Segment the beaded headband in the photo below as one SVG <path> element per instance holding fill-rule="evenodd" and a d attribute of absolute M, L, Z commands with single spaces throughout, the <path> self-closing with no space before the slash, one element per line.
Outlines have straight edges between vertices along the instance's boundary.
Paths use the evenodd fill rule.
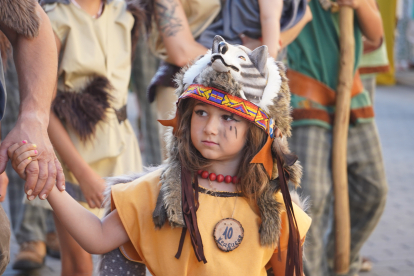
<path fill-rule="evenodd" d="M 212 87 L 208 87 L 198 84 L 192 84 L 181 95 L 177 102 L 177 106 L 181 99 L 192 98 L 219 108 L 225 110 L 241 117 L 254 124 L 261 129 L 265 131 L 268 135 L 266 143 L 251 161 L 251 163 L 262 163 L 269 177 L 272 178 L 273 163 L 273 159 L 271 151 L 271 146 L 274 139 L 274 132 L 275 122 L 265 111 L 251 102 Z M 173 133 L 175 133 L 177 122 L 177 115 L 175 118 L 168 120 L 158 120 L 162 125 L 173 127 Z"/>

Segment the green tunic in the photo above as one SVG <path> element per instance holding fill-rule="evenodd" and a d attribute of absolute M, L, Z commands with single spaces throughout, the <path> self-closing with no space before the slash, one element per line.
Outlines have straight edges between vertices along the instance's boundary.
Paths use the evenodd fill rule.
<path fill-rule="evenodd" d="M 333 13 L 324 10 L 318 1 L 312 1 L 309 3 L 313 16 L 312 21 L 306 25 L 296 40 L 288 46 L 288 66 L 292 69 L 315 79 L 325 84 L 336 91 L 338 81 L 340 52 L 339 37 L 339 13 Z M 358 117 L 353 116 L 353 123 L 358 123 L 370 121 L 374 118 L 366 111 L 372 108 L 368 92 L 364 91 L 351 99 L 351 110 L 357 110 L 356 114 L 363 115 Z M 295 95 L 293 90 L 291 102 L 293 109 L 300 109 L 301 111 L 320 110 L 328 113 L 331 118 L 336 107 L 332 106 L 325 106 L 300 96 Z M 362 35 L 355 15 L 354 26 L 355 48 L 355 71 L 358 66 L 362 52 Z M 330 129 L 332 121 L 328 122 L 317 118 L 313 118 L 310 111 L 309 115 L 304 118 L 295 119 L 292 126 L 311 125 L 318 125 Z"/>

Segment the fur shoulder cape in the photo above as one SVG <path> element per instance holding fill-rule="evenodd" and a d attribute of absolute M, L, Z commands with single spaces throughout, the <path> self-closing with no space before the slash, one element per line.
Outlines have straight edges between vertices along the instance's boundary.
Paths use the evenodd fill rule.
<path fill-rule="evenodd" d="M 40 23 L 39 16 L 36 11 L 36 6 L 38 5 L 36 0 L 0 0 L 0 20 L 8 27 L 16 31 L 19 35 L 23 35 L 29 38 L 37 37 Z"/>

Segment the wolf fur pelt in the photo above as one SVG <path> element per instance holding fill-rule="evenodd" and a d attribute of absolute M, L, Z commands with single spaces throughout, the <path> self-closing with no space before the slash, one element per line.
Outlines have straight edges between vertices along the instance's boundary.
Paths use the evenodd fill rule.
<path fill-rule="evenodd" d="M 82 141 L 85 141 L 93 137 L 95 133 L 97 123 L 106 119 L 106 110 L 111 107 L 111 103 L 112 97 L 108 91 L 113 89 L 108 79 L 102 76 L 97 76 L 92 78 L 90 82 L 86 85 L 84 89 L 80 91 L 67 91 L 59 92 L 52 104 L 52 108 L 56 115 L 72 127 L 79 135 Z"/>
<path fill-rule="evenodd" d="M 0 20 L 8 27 L 16 31 L 20 35 L 24 35 L 25 37 L 32 38 L 38 36 L 40 21 L 39 16 L 36 11 L 37 1 L 35 0 L 0 0 Z"/>

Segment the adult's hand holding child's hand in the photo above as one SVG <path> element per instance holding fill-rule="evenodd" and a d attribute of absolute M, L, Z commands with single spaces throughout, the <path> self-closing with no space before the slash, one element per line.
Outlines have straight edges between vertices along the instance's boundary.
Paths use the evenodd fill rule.
<path fill-rule="evenodd" d="M 25 173 L 26 177 L 25 190 L 29 200 L 34 199 L 38 194 L 41 199 L 45 199 L 56 183 L 59 190 L 64 190 L 64 177 L 62 167 L 55 154 L 47 133 L 47 127 L 44 127 L 37 119 L 29 118 L 24 119 L 19 119 L 16 125 L 3 141 L 0 148 L 0 172 L 4 171 L 10 155 L 8 157 L 8 148 L 17 143 L 22 143 L 23 140 L 26 140 L 37 145 L 36 149 L 38 152 L 36 159 L 37 162 L 29 162 L 26 168 Z"/>

